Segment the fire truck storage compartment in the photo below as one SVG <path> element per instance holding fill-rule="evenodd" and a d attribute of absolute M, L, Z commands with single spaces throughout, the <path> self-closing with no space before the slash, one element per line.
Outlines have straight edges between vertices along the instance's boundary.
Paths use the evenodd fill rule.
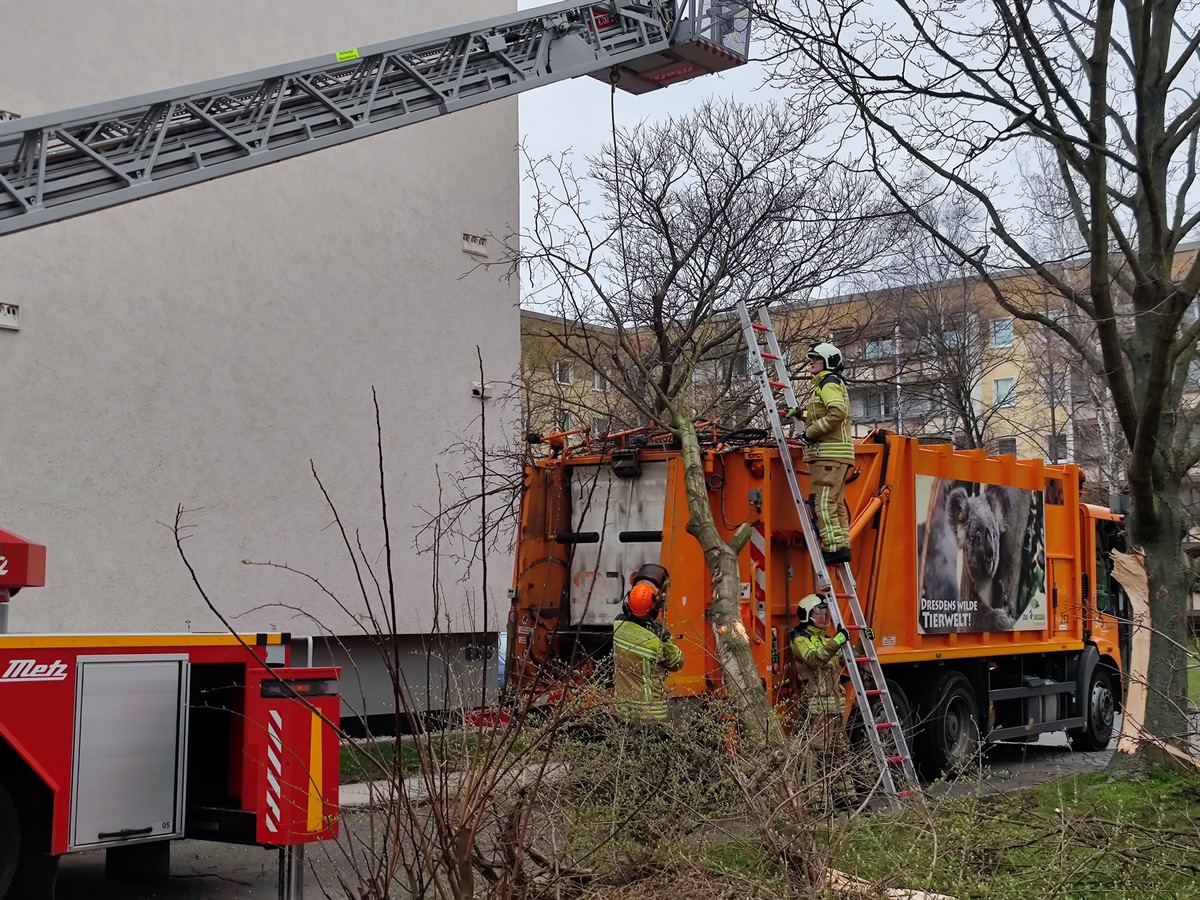
<path fill-rule="evenodd" d="M 188 717 L 187 712 L 189 665 L 186 655 L 79 656 L 75 708 L 75 747 L 72 780 L 71 849 L 87 849 L 182 837 Z"/>
<path fill-rule="evenodd" d="M 610 626 L 620 611 L 630 575 L 643 564 L 660 562 L 667 485 L 668 467 L 664 462 L 642 463 L 638 477 L 620 477 L 610 466 L 576 467 L 572 473 L 571 502 L 574 543 L 569 589 L 570 603 L 570 625 L 575 626 Z"/>
<path fill-rule="evenodd" d="M 240 766 L 244 714 L 244 698 L 247 667 L 243 664 L 194 664 L 192 668 L 188 752 L 186 837 L 252 845 L 257 840 L 254 813 L 244 805 L 234 786 L 238 774 L 232 770 L 235 763 Z"/>

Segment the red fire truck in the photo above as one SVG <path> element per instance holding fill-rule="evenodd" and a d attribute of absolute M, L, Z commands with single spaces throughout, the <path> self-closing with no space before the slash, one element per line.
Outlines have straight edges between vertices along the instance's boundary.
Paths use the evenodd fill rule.
<path fill-rule="evenodd" d="M 52 898 L 58 857 L 73 851 L 107 849 L 107 869 L 111 875 L 165 876 L 171 839 L 190 837 L 284 848 L 336 837 L 338 830 L 338 669 L 292 665 L 295 651 L 290 635 L 276 634 L 112 634 L 56 635 L 0 634 L 0 897 Z M 45 584 L 46 548 L 0 529 L 0 609 L 20 590 Z"/>

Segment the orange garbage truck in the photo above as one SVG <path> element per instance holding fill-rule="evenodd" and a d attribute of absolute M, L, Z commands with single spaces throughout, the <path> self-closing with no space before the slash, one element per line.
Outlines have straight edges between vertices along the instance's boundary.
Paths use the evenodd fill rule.
<path fill-rule="evenodd" d="M 1081 502 L 1082 471 L 1077 467 L 955 449 L 881 431 L 856 443 L 856 460 L 845 491 L 852 527 L 852 565 L 863 610 L 918 768 L 930 777 L 967 763 L 986 742 L 1031 740 L 1046 732 L 1065 731 L 1076 749 L 1101 749 L 1109 743 L 1122 699 L 1122 664 L 1129 641 L 1127 600 L 1111 575 L 1110 551 L 1123 545 L 1122 517 L 1107 509 Z M 552 456 L 527 467 L 508 625 L 508 677 L 511 688 L 548 694 L 591 669 L 610 651 L 612 627 L 634 571 L 648 561 L 668 567 L 672 581 L 663 620 L 685 652 L 685 665 L 667 681 L 673 698 L 718 692 L 722 681 L 707 615 L 713 588 L 698 542 L 689 534 L 683 456 L 670 435 L 639 431 L 613 436 L 601 445 L 554 436 Z M 780 451 L 762 432 L 706 433 L 700 453 L 713 516 L 724 538 L 748 521 L 754 530 L 740 557 L 741 614 L 763 682 L 776 702 L 792 690 L 787 648 L 798 601 L 813 590 L 814 580 L 797 513 L 783 474 Z M 808 473 L 798 444 L 789 448 L 805 493 Z"/>

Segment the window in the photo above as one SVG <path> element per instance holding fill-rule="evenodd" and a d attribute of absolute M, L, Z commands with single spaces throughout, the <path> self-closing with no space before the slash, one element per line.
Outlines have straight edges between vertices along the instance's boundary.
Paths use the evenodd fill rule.
<path fill-rule="evenodd" d="M 1013 322 L 1011 317 L 991 319 L 991 346 L 994 348 L 1007 348 L 1013 346 Z"/>
<path fill-rule="evenodd" d="M 1016 455 L 1017 451 L 1017 440 L 1015 436 L 1008 436 L 997 439 L 996 446 L 998 455 Z"/>
<path fill-rule="evenodd" d="M 1065 462 L 1067 458 L 1067 452 L 1066 435 L 1062 433 L 1057 434 L 1051 434 L 1046 436 L 1047 456 L 1048 461 L 1053 464 Z"/>
<path fill-rule="evenodd" d="M 1016 378 L 998 378 L 993 381 L 993 405 L 998 408 L 1011 408 L 1016 406 Z"/>
<path fill-rule="evenodd" d="M 889 339 L 881 339 L 866 342 L 864 349 L 864 358 L 868 360 L 876 360 L 891 355 L 892 351 L 892 341 Z"/>
<path fill-rule="evenodd" d="M 572 383 L 572 360 L 559 360 L 554 363 L 553 372 L 555 381 L 559 384 L 568 385 Z"/>
<path fill-rule="evenodd" d="M 603 393 L 609 391 L 609 382 L 606 376 L 606 372 L 602 370 L 593 370 L 592 391 Z"/>
<path fill-rule="evenodd" d="M 957 328 L 949 327 L 943 332 L 943 344 L 946 349 L 951 350 L 956 350 L 960 348 L 962 344 L 962 334 Z"/>
<path fill-rule="evenodd" d="M 560 432 L 565 432 L 573 429 L 573 421 L 571 413 L 568 410 L 560 409 L 555 412 L 554 421 L 556 430 Z"/>
<path fill-rule="evenodd" d="M 1104 454 L 1103 449 L 1104 443 L 1100 438 L 1100 430 L 1097 422 L 1075 422 L 1074 427 L 1074 462 L 1085 465 L 1099 463 L 1103 458 Z"/>
<path fill-rule="evenodd" d="M 747 376 L 750 370 L 750 355 L 748 350 L 746 352 L 735 355 L 732 364 L 732 373 L 734 377 L 742 377 Z M 768 372 L 773 376 L 774 371 L 771 365 L 771 361 L 764 361 Z M 788 352 L 785 348 L 783 355 L 785 362 L 788 358 Z"/>
<path fill-rule="evenodd" d="M 877 420 L 892 417 L 894 410 L 894 396 L 891 391 L 883 390 L 867 394 L 865 400 L 865 418 Z"/>
<path fill-rule="evenodd" d="M 933 411 L 938 415 L 945 417 L 950 417 L 958 415 L 958 400 L 955 390 L 949 386 L 944 384 L 936 386 L 933 397 Z"/>
<path fill-rule="evenodd" d="M 604 439 L 612 429 L 612 416 L 600 416 L 593 419 L 591 427 L 591 436 L 595 439 Z"/>
<path fill-rule="evenodd" d="M 780 345 L 780 351 L 781 357 L 779 361 L 763 358 L 763 365 L 768 375 L 774 380 L 777 374 L 777 366 L 781 364 L 784 369 L 793 379 L 807 377 L 809 361 L 806 356 L 801 355 L 801 368 L 797 371 L 792 370 L 793 350 L 792 345 Z M 735 366 L 735 375 L 745 375 L 749 373 L 751 365 L 751 355 L 748 351 L 744 356 Z M 769 352 L 764 345 L 763 353 Z"/>

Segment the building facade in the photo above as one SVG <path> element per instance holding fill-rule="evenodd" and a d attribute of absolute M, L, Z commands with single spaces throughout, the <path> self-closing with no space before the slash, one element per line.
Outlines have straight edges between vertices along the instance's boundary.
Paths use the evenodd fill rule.
<path fill-rule="evenodd" d="M 442 705 L 450 683 L 440 674 L 426 694 L 427 648 L 433 632 L 451 681 L 485 678 L 482 647 L 503 620 L 505 583 L 481 585 L 445 551 L 439 566 L 423 530 L 460 462 L 445 450 L 461 443 L 480 414 L 478 346 L 488 377 L 506 379 L 519 367 L 518 288 L 477 267 L 490 236 L 504 236 L 519 224 L 518 109 L 509 99 L 264 168 L 5 238 L 0 244 L 0 303 L 19 307 L 19 329 L 0 329 L 0 376 L 9 427 L 0 448 L 1 526 L 48 546 L 48 584 L 13 601 L 13 630 L 44 632 L 174 630 L 274 630 L 338 636 L 317 654 L 349 666 L 343 689 L 347 715 L 390 713 L 392 688 L 382 683 L 383 653 L 410 666 L 409 683 L 420 704 Z M 27 116 L 253 69 L 513 11 L 516 0 L 468 0 L 450 5 L 372 0 L 342 6 L 302 0 L 280 5 L 218 0 L 203 4 L 10 0 L 0 32 L 0 110 Z M 175 513 L 182 507 L 186 551 L 209 607 L 176 550 Z M 387 498 L 394 605 L 389 601 L 381 496 Z M 381 495 L 374 396 L 378 401 L 386 487 Z M 510 569 L 510 559 L 489 549 L 492 572 Z"/>

